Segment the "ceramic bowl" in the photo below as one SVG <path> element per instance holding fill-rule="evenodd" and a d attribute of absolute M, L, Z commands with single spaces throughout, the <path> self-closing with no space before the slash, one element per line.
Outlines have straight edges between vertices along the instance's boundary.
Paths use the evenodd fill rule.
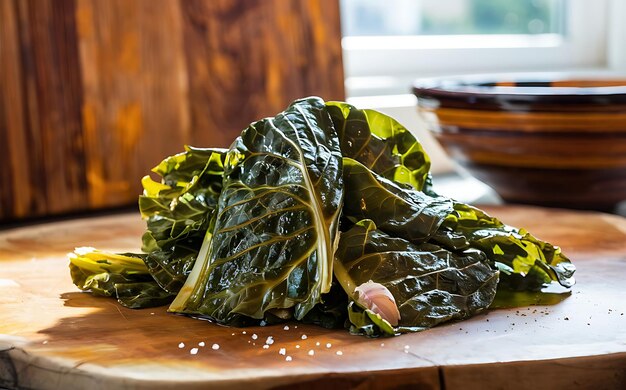
<path fill-rule="evenodd" d="M 507 202 L 571 208 L 610 211 L 619 203 L 626 200 L 626 76 L 602 76 L 550 74 L 518 74 L 513 75 L 460 77 L 456 78 L 422 79 L 414 83 L 413 90 L 418 99 L 418 110 L 427 126 L 454 161 L 464 167 L 474 176 L 492 187 Z"/>

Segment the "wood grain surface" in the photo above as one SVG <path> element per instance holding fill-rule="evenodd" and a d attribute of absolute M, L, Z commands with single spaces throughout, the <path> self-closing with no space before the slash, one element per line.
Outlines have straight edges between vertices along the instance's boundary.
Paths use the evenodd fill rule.
<path fill-rule="evenodd" d="M 0 151 L 3 167 L 0 171 L 0 222 L 12 220 L 134 204 L 141 190 L 140 179 L 164 157 L 182 151 L 183 145 L 227 147 L 249 122 L 278 113 L 295 98 L 317 95 L 329 100 L 345 99 L 341 55 L 338 1 L 306 0 L 219 0 L 110 0 L 3 0 L 0 4 Z"/>
<path fill-rule="evenodd" d="M 524 389 L 538 387 L 553 389 L 622 389 L 626 387 L 626 272 L 626 219 L 612 215 L 515 206 L 485 208 L 507 223 L 526 228 L 539 237 L 560 245 L 577 266 L 577 283 L 569 295 L 548 295 L 536 305 L 494 309 L 463 322 L 450 323 L 424 332 L 380 339 L 352 336 L 343 330 L 331 330 L 295 323 L 269 327 L 231 328 L 166 313 L 165 308 L 131 310 L 120 306 L 114 300 L 81 293 L 71 283 L 65 254 L 78 245 L 92 245 L 109 251 L 137 250 L 144 224 L 135 213 L 28 226 L 0 232 L 0 387 L 46 389 L 204 388 L 389 389 Z M 275 341 L 265 350 L 263 346 L 271 335 Z"/>

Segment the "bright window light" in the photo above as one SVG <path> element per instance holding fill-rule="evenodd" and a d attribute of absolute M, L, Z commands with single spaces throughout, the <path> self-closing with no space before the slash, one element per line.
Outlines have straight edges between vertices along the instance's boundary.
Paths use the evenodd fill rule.
<path fill-rule="evenodd" d="M 385 36 L 487 34 L 545 34 L 550 33 L 563 34 L 567 3 L 563 0 L 412 0 L 343 0 L 341 4 L 342 8 L 344 36 Z"/>
<path fill-rule="evenodd" d="M 349 97 L 408 93 L 414 78 L 457 74 L 575 70 L 602 67 L 607 65 L 607 36 L 609 16 L 608 0 L 340 0 L 341 7 L 344 59 L 347 92 Z"/>

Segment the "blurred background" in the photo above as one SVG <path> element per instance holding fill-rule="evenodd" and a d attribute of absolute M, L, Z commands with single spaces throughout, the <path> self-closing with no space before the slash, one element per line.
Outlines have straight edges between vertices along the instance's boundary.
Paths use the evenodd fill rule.
<path fill-rule="evenodd" d="M 381 2 L 371 0 L 341 0 L 343 55 L 348 100 L 357 106 L 375 108 L 395 117 L 416 134 L 431 156 L 436 188 L 439 193 L 470 203 L 502 203 L 500 199 L 492 189 L 474 178 L 460 166 L 452 162 L 450 157 L 433 138 L 433 125 L 429 127 L 415 109 L 417 102 L 409 89 L 416 79 L 439 77 L 447 80 L 460 79 L 464 75 L 482 75 L 491 80 L 510 80 L 511 75 L 525 75 L 529 80 L 588 79 L 593 80 L 601 78 L 623 80 L 621 85 L 626 85 L 626 1 L 620 0 L 392 0 Z M 555 169 L 541 179 L 547 187 L 551 177 L 567 174 L 587 177 L 585 184 L 598 191 L 588 199 L 603 193 L 626 194 L 626 178 L 624 174 L 624 153 L 614 145 L 603 157 L 615 156 L 615 161 L 607 164 L 608 170 L 577 169 L 559 172 Z M 572 139 L 549 138 L 550 146 L 541 147 L 555 151 L 554 157 L 574 158 L 574 149 L 568 150 L 567 144 L 581 144 L 580 150 L 586 152 L 583 159 L 594 153 L 601 155 L 603 146 L 591 146 L 589 142 L 579 142 L 579 137 L 606 137 L 615 145 L 626 142 L 622 136 L 589 127 L 585 136 L 572 129 Z M 525 178 L 517 175 L 522 165 L 530 162 L 506 163 L 511 169 L 511 182 L 518 181 L 523 188 Z M 517 110 L 520 116 L 530 108 L 508 106 L 510 101 L 501 100 L 500 109 Z M 564 197 L 577 188 L 576 180 L 557 191 Z M 527 192 L 540 191 L 532 181 L 525 183 Z M 511 140 L 511 161 L 520 152 Z M 482 148 L 483 158 L 493 157 L 492 152 Z M 484 143 L 480 138 L 472 140 L 468 133 L 467 142 Z M 626 210 L 623 206 L 613 211 L 625 214 Z M 570 125 L 545 122 L 553 127 Z M 616 116 L 625 109 L 614 107 Z M 602 98 L 609 107 L 609 95 L 613 92 Z M 466 154 L 455 158 L 464 160 L 470 156 Z M 588 107 L 579 106 L 576 110 L 587 111 Z M 547 129 L 536 129 L 538 135 Z M 524 138 L 527 145 L 534 141 Z M 626 122 L 620 128 L 626 131 Z"/>
<path fill-rule="evenodd" d="M 373 0 L 345 0 L 340 3 L 344 20 L 343 27 L 344 36 L 428 35 L 475 34 L 529 34 L 562 33 L 564 29 L 564 20 L 566 4 L 564 0 L 537 0 L 533 1 L 517 0 L 494 1 L 490 0 L 393 0 L 387 3 Z"/>
<path fill-rule="evenodd" d="M 0 171 L 0 221 L 135 205 L 141 190 L 140 179 L 166 156 L 182 151 L 185 144 L 207 147 L 227 147 L 250 122 L 281 112 L 290 101 L 303 96 L 318 95 L 330 99 L 345 99 L 338 1 L 252 0 L 0 0 L 0 152 L 3 167 Z"/>
<path fill-rule="evenodd" d="M 4 168 L 0 170 L 0 222 L 5 222 L 134 205 L 141 190 L 140 179 L 164 157 L 181 151 L 184 144 L 226 147 L 250 122 L 279 112 L 295 98 L 316 94 L 327 100 L 347 100 L 360 107 L 376 108 L 396 117 L 419 136 L 433 159 L 433 172 L 443 176 L 453 171 L 453 164 L 420 123 L 410 85 L 416 78 L 468 73 L 527 71 L 626 71 L 626 1 L 611 0 L 321 0 L 0 0 L 0 154 Z M 455 180 L 448 187 L 466 200 L 480 199 L 487 190 L 476 181 L 466 180 L 461 188 Z"/>

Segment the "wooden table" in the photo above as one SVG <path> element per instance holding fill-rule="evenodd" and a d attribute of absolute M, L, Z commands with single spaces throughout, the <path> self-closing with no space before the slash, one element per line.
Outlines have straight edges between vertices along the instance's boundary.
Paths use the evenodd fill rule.
<path fill-rule="evenodd" d="M 420 333 L 380 339 L 352 336 L 342 330 L 330 330 L 294 323 L 288 327 L 229 328 L 166 313 L 165 308 L 132 310 L 119 306 L 115 300 L 95 297 L 79 292 L 70 280 L 65 254 L 78 245 L 118 251 L 136 250 L 144 224 L 135 213 L 51 223 L 0 231 L 0 387 L 48 389 L 175 388 L 235 387 L 260 388 L 372 388 L 479 389 L 566 388 L 626 388 L 626 219 L 605 214 L 504 206 L 486 208 L 507 223 L 526 228 L 542 238 L 560 245 L 578 267 L 577 282 L 570 295 L 555 304 L 492 310 L 463 322 L 448 324 Z M 261 348 L 270 335 L 276 341 L 267 349 Z M 192 348 L 198 348 L 197 354 L 190 353 Z M 285 347 L 286 355 L 278 354 Z"/>

